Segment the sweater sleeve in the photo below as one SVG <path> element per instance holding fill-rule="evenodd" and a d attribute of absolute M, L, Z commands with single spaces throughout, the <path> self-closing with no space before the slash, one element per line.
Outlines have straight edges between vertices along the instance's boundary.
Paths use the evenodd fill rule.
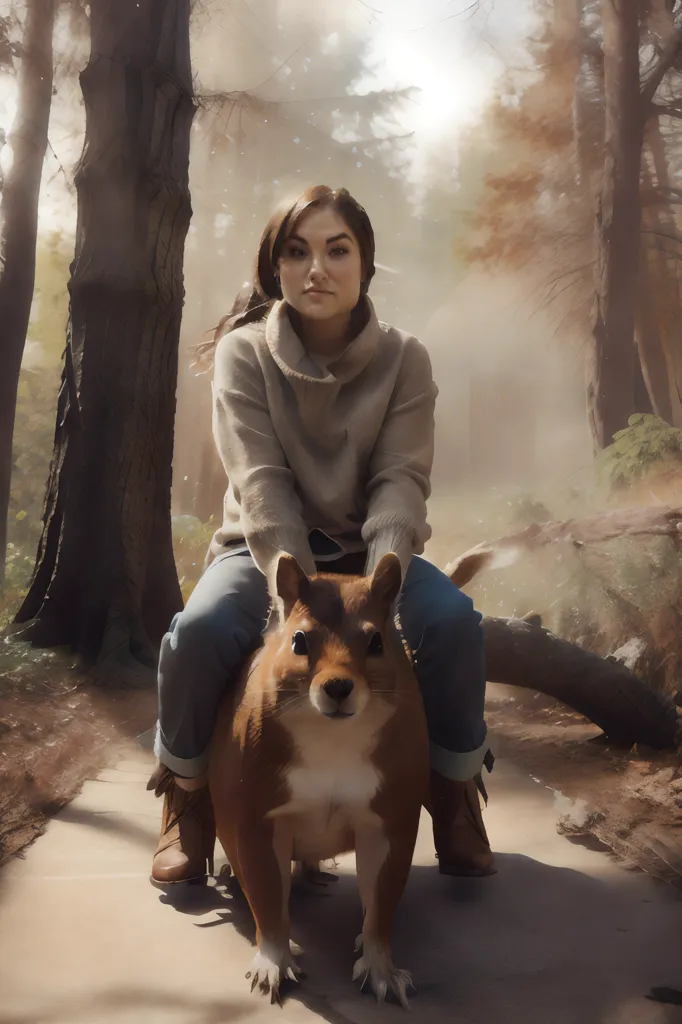
<path fill-rule="evenodd" d="M 235 331 L 222 338 L 216 350 L 213 385 L 213 433 L 219 454 L 239 505 L 244 536 L 256 564 L 272 584 L 272 574 L 279 554 L 283 552 L 295 556 L 306 573 L 313 575 L 316 570 L 308 539 L 308 530 L 302 517 L 302 504 L 296 489 L 294 479 L 274 430 L 270 414 L 264 376 L 252 344 Z"/>
<path fill-rule="evenodd" d="M 426 516 L 426 503 L 431 491 L 430 479 L 434 450 L 434 419 L 437 388 L 433 380 L 430 358 L 426 349 L 415 338 L 407 340 L 401 369 L 384 423 L 371 457 L 367 489 L 368 511 L 362 534 L 368 548 L 366 571 L 370 575 L 384 555 L 392 551 L 399 556 L 404 577 L 412 555 L 422 553 L 431 533 Z"/>

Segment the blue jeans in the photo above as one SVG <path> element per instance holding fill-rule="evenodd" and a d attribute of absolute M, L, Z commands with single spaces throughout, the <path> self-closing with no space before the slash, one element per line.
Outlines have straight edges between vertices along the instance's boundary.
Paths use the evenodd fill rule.
<path fill-rule="evenodd" d="M 265 580 L 248 552 L 221 555 L 208 566 L 182 612 L 176 615 L 161 645 L 158 676 L 159 710 L 155 752 L 160 761 L 181 777 L 194 778 L 207 769 L 208 751 L 218 707 L 229 679 L 242 660 L 258 646 L 270 605 Z M 415 659 L 415 671 L 423 699 L 430 739 L 431 765 L 438 773 L 454 780 L 467 781 L 479 773 L 488 747 L 484 715 L 485 681 L 484 647 L 480 616 L 469 599 L 434 565 L 415 555 L 408 569 L 397 607 L 402 630 Z M 334 569 L 330 563 L 320 569 Z"/>

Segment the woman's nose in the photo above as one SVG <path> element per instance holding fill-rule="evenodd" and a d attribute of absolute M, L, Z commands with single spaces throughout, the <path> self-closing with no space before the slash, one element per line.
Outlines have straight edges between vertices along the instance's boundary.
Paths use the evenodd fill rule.
<path fill-rule="evenodd" d="M 327 277 L 326 262 L 323 256 L 313 256 L 310 271 L 311 277 L 316 278 Z"/>

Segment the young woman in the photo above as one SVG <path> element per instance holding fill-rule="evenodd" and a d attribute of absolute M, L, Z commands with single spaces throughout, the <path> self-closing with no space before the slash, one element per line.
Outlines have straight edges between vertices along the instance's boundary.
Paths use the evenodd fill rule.
<path fill-rule="evenodd" d="M 427 350 L 414 338 L 379 322 L 367 293 L 374 273 L 374 234 L 365 210 L 345 191 L 316 186 L 272 218 L 264 233 L 257 258 L 255 287 L 217 327 L 214 363 L 214 437 L 229 480 L 222 525 L 210 545 L 210 564 L 162 643 L 159 667 L 159 719 L 155 751 L 160 763 L 148 786 L 165 797 L 162 831 L 152 868 L 152 881 L 159 886 L 202 878 L 211 867 L 215 833 L 206 779 L 207 755 L 217 707 L 232 672 L 258 644 L 269 612 L 268 581 L 281 551 L 295 556 L 306 572 L 371 573 L 385 552 L 396 552 L 403 566 L 403 586 L 398 607 L 401 629 L 415 657 L 415 668 L 425 707 L 431 743 L 430 809 L 440 871 L 447 874 L 486 875 L 496 871 L 482 819 L 477 784 L 488 751 L 484 718 L 485 671 L 481 618 L 470 602 L 434 565 L 419 557 L 431 533 L 425 516 L 433 451 L 435 389 Z"/>

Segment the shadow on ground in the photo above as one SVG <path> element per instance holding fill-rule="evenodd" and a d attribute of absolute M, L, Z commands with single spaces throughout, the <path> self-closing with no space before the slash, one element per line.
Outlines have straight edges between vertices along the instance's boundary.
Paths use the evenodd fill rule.
<path fill-rule="evenodd" d="M 87 825 L 112 835 L 123 836 L 127 839 L 146 848 L 153 850 L 158 840 L 158 823 L 151 818 L 148 828 L 129 817 L 125 817 L 119 813 L 108 811 L 96 811 L 81 808 L 72 804 L 60 811 L 60 821 L 69 824 Z"/>
<path fill-rule="evenodd" d="M 184 999 L 176 994 L 153 989 L 143 990 L 132 988 L 128 990 L 105 991 L 82 998 L 75 997 L 61 1002 L 50 1011 L 42 1009 L 34 1014 L 4 1016 L 0 1010 L 0 1024 L 85 1024 L 101 1017 L 105 1012 L 108 1020 L 114 1021 L 119 1017 L 124 1021 L 136 1020 L 143 1021 L 152 1013 L 155 1021 L 160 1019 L 174 1021 L 182 1013 L 195 1024 L 235 1024 L 252 1016 L 257 1008 L 251 1000 L 227 1001 L 203 1000 L 199 995 L 189 994 Z M 162 1018 L 158 1017 L 161 1011 L 168 1015 Z"/>
<path fill-rule="evenodd" d="M 682 975 L 678 930 L 681 902 L 650 899 L 643 879 L 623 873 L 622 882 L 604 882 L 571 869 L 549 866 L 522 855 L 498 855 L 499 875 L 479 880 L 442 878 L 432 867 L 414 866 L 398 921 L 394 950 L 396 964 L 411 971 L 418 989 L 411 1006 L 420 1024 L 448 1021 L 477 1024 L 682 1024 L 682 1009 L 650 1001 L 652 986 L 680 986 Z M 371 996 L 361 996 L 351 981 L 354 938 L 362 926 L 354 876 L 342 875 L 337 883 L 322 890 L 295 892 L 292 904 L 292 937 L 304 948 L 305 983 L 287 990 L 287 998 L 299 1001 L 331 1024 L 347 1024 L 360 1018 L 349 1007 L 362 1003 L 361 1019 L 405 1020 L 399 1007 L 376 1008 Z M 178 911 L 198 918 L 211 913 L 211 920 L 194 922 L 201 929 L 228 924 L 253 943 L 255 930 L 248 906 L 233 879 L 226 888 L 189 889 L 181 899 L 160 898 Z M 661 958 L 662 941 L 669 955 Z"/>

